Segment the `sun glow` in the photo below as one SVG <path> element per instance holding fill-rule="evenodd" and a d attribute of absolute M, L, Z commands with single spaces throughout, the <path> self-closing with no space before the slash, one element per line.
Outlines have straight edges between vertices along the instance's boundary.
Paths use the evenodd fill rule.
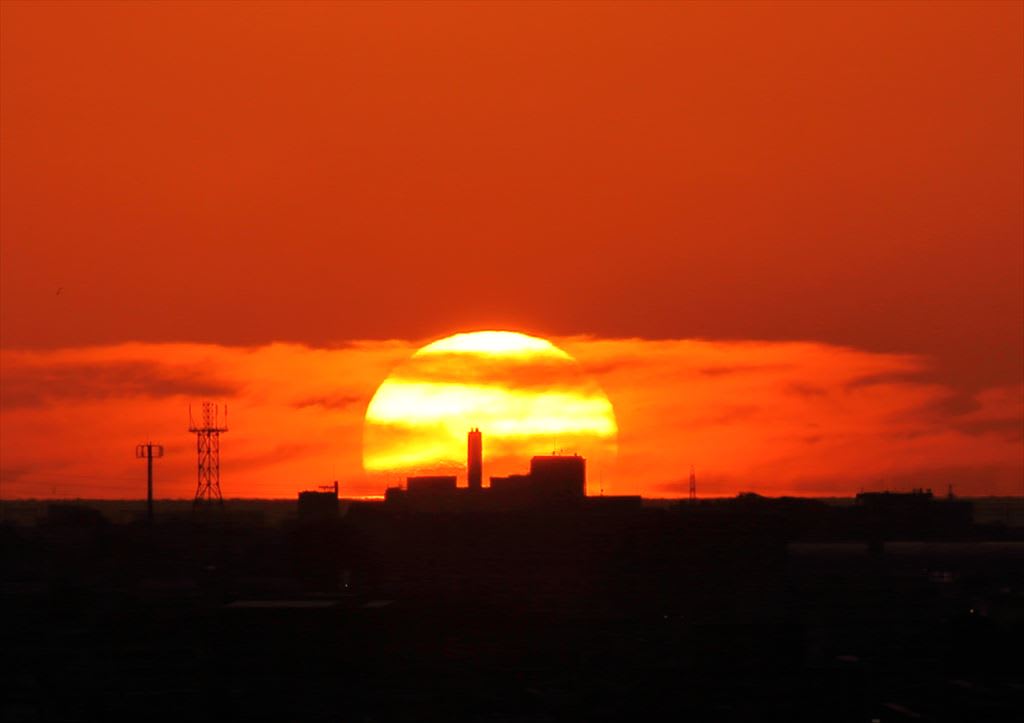
<path fill-rule="evenodd" d="M 382 383 L 367 408 L 364 424 L 364 467 L 368 472 L 401 473 L 462 469 L 465 459 L 466 431 L 478 426 L 485 434 L 485 455 L 490 475 L 524 470 L 530 456 L 555 449 L 583 454 L 599 465 L 614 456 L 618 430 L 612 405 L 598 385 L 586 376 L 570 355 L 547 340 L 510 331 L 486 331 L 453 335 L 422 347 Z"/>
<path fill-rule="evenodd" d="M 421 348 L 413 356 L 418 357 L 447 353 L 474 354 L 502 357 L 533 358 L 544 357 L 571 360 L 571 356 L 547 340 L 515 332 L 503 331 L 480 331 L 482 332 L 461 333 L 436 341 Z"/>

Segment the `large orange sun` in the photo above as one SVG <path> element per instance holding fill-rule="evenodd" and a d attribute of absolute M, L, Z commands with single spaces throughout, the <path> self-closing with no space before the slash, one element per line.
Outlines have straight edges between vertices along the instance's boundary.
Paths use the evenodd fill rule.
<path fill-rule="evenodd" d="M 615 458 L 617 427 L 613 406 L 603 392 L 570 355 L 545 339 L 508 331 L 481 331 L 453 335 L 421 347 L 380 385 L 368 406 L 364 422 L 363 465 L 368 473 L 399 480 L 405 474 L 440 472 L 461 475 L 460 484 L 465 484 L 466 434 L 474 426 L 483 432 L 485 477 L 527 471 L 530 456 L 555 452 L 576 453 L 587 458 L 591 482 Z"/>

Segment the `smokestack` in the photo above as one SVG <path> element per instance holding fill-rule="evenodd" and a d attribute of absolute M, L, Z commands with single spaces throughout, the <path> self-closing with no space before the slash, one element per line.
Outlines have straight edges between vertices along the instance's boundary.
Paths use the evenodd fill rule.
<path fill-rule="evenodd" d="M 467 464 L 468 476 L 468 486 L 470 490 L 480 490 L 482 483 L 482 435 L 478 428 L 472 428 L 468 434 L 468 460 Z"/>

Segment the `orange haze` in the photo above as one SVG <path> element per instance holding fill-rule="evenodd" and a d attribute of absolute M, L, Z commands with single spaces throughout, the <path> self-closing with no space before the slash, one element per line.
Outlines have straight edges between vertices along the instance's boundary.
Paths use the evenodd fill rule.
<path fill-rule="evenodd" d="M 851 495 L 862 489 L 954 486 L 964 494 L 1020 493 L 1022 386 L 992 387 L 969 397 L 928 379 L 928 360 L 906 355 L 884 355 L 813 343 L 610 340 L 572 337 L 552 340 L 575 357 L 613 403 L 618 423 L 619 456 L 616 466 L 590 470 L 590 492 L 683 495 L 690 463 L 697 467 L 701 494 L 731 494 L 744 489 L 770 494 Z M 187 403 L 209 397 L 228 403 L 230 431 L 222 439 L 223 490 L 226 496 L 292 497 L 297 490 L 340 479 L 344 495 L 379 495 L 389 480 L 364 476 L 361 455 L 364 412 L 377 386 L 422 344 L 396 341 L 363 341 L 329 349 L 283 344 L 233 348 L 209 345 L 137 344 L 37 352 L 8 352 L 3 355 L 2 459 L 4 497 L 132 497 L 144 490 L 144 465 L 133 458 L 134 444 L 151 439 L 167 446 L 167 455 L 157 463 L 157 495 L 188 498 L 195 489 L 195 445 L 187 430 Z M 522 369 L 522 378 L 507 378 L 509 389 L 534 387 L 538 381 L 532 370 Z"/>
<path fill-rule="evenodd" d="M 470 329 L 518 329 L 557 341 L 589 370 L 613 402 L 619 425 L 619 469 L 606 471 L 606 490 L 674 494 L 693 461 L 704 489 L 853 493 L 862 485 L 955 484 L 976 493 L 1021 492 L 1021 385 L 1024 351 L 1024 8 L 1022 2 L 632 2 L 628 3 L 0 2 L 0 345 L 4 357 L 1 495 L 124 495 L 139 489 L 133 445 L 149 436 L 169 446 L 157 472 L 164 494 L 191 495 L 189 440 L 183 431 L 187 400 L 228 400 L 235 426 L 224 441 L 226 494 L 279 496 L 337 476 L 354 491 L 379 492 L 360 483 L 361 418 L 372 391 L 416 344 Z"/>

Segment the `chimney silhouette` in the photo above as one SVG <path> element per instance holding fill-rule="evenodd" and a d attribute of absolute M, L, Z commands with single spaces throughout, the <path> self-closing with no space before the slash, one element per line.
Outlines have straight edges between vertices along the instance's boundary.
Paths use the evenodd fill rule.
<path fill-rule="evenodd" d="M 468 459 L 467 463 L 468 479 L 468 486 L 470 490 L 480 490 L 482 483 L 482 435 L 478 428 L 472 428 L 468 434 Z"/>

